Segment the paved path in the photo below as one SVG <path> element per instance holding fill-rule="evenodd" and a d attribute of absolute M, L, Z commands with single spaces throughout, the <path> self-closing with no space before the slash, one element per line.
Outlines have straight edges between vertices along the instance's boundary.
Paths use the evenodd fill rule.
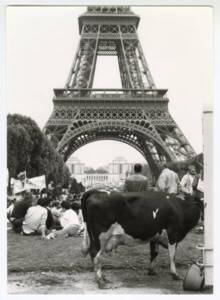
<path fill-rule="evenodd" d="M 151 278 L 145 277 L 147 282 L 140 281 L 140 283 L 135 277 L 133 281 L 131 277 L 129 281 L 123 282 L 118 280 L 119 277 L 117 273 L 122 271 L 113 272 L 106 269 L 105 273 L 107 277 L 111 282 L 111 288 L 102 290 L 98 289 L 95 281 L 93 272 L 76 273 L 72 272 L 65 273 L 61 272 L 40 272 L 18 273 L 13 273 L 8 276 L 8 293 L 13 294 L 189 294 L 189 292 L 184 292 L 182 288 L 182 281 L 177 281 L 167 285 L 164 285 L 163 278 L 158 277 L 153 279 L 154 283 L 153 285 Z M 209 294 L 213 291 L 203 291 L 202 294 Z M 125 272 L 129 272 L 127 269 Z"/>

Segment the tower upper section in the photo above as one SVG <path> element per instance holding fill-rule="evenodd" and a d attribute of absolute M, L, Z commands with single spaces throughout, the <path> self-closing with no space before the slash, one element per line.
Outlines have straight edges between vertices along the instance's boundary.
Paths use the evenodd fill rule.
<path fill-rule="evenodd" d="M 120 32 L 129 34 L 130 33 L 135 33 L 139 23 L 140 18 L 130 10 L 129 6 L 89 6 L 86 12 L 79 17 L 79 30 L 80 34 L 93 33 L 97 33 L 99 25 L 101 24 L 100 33 L 112 33 L 119 34 Z"/>

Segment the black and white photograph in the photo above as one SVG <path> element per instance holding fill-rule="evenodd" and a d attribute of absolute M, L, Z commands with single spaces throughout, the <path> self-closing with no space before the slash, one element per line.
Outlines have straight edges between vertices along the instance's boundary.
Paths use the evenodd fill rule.
<path fill-rule="evenodd" d="M 7 277 L 6 290 L 7 295 L 174 295 L 214 295 L 214 208 L 213 173 L 214 37 L 214 7 L 205 5 L 160 5 L 140 5 L 124 1 L 118 4 L 87 1 L 82 6 L 66 5 L 6 5 L 5 10 L 5 82 L 6 162 L 4 198 L 6 202 L 4 211 L 5 245 Z"/>

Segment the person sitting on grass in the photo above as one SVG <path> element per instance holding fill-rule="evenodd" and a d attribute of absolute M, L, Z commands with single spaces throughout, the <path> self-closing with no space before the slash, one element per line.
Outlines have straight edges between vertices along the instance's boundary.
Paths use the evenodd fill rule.
<path fill-rule="evenodd" d="M 25 215 L 27 211 L 32 205 L 33 200 L 32 193 L 28 190 L 27 190 L 16 195 L 16 201 L 15 201 L 13 209 L 9 217 L 9 221 L 12 223 L 12 227 L 13 229 L 16 233 L 20 233 L 22 228 L 22 224 L 24 220 Z"/>
<path fill-rule="evenodd" d="M 48 215 L 47 206 L 49 205 L 49 201 L 51 201 L 47 198 L 40 198 L 37 205 L 29 208 L 25 216 L 22 227 L 22 231 L 24 235 L 37 235 L 41 234 L 43 240 L 46 236 L 46 223 Z"/>
<path fill-rule="evenodd" d="M 10 220 L 11 215 L 14 208 L 14 203 L 15 205 L 16 198 L 14 197 L 10 198 L 12 197 L 8 197 L 7 200 L 7 204 L 9 201 L 9 204 L 7 208 L 7 219 Z"/>
<path fill-rule="evenodd" d="M 60 224 L 62 228 L 61 230 L 54 230 L 45 238 L 50 239 L 54 239 L 55 237 L 64 235 L 69 236 L 74 236 L 78 235 L 79 229 L 80 229 L 80 225 L 78 217 L 76 213 L 71 207 L 70 203 L 66 201 L 62 201 L 61 203 L 61 207 L 63 212 L 62 216 L 60 218 Z"/>
<path fill-rule="evenodd" d="M 54 222 L 54 227 L 57 229 L 63 228 L 60 225 L 60 218 L 62 215 L 61 207 L 60 206 L 60 202 L 56 200 L 51 203 L 50 210 L 52 214 Z"/>

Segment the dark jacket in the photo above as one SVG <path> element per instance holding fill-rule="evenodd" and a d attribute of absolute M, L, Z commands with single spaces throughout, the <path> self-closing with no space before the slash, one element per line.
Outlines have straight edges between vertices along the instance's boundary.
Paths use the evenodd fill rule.
<path fill-rule="evenodd" d="M 28 209 L 28 208 L 32 206 L 32 198 L 26 198 L 17 202 L 15 202 L 13 210 L 11 215 L 10 218 L 21 219 L 19 218 L 24 218 L 25 215 Z"/>

